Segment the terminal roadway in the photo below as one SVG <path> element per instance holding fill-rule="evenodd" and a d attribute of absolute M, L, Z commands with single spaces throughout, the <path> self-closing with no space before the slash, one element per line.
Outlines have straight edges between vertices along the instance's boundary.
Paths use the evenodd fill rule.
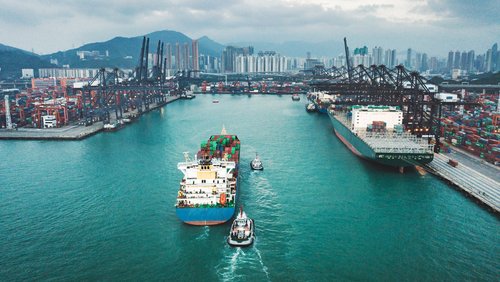
<path fill-rule="evenodd" d="M 452 90 L 456 90 L 465 89 L 470 91 L 479 90 L 500 90 L 500 83 L 498 84 L 440 84 L 439 87 L 441 89 Z"/>
<path fill-rule="evenodd" d="M 489 177 L 498 182 L 500 182 L 500 167 L 492 164 L 461 149 L 453 146 L 449 146 L 451 152 L 445 155 L 452 159 L 464 164 L 465 165 L 472 168 L 488 177 Z"/>
<path fill-rule="evenodd" d="M 435 154 L 432 162 L 426 165 L 427 170 L 434 174 L 439 176 L 447 180 L 455 185 L 465 192 L 491 208 L 496 214 L 500 213 L 500 182 L 482 173 L 484 171 L 476 169 L 476 165 L 472 159 L 469 163 L 459 162 L 456 167 L 452 167 L 448 162 L 449 159 L 457 159 L 453 157 L 459 154 L 454 154 L 452 158 L 443 154 Z M 474 169 L 473 169 L 467 165 L 473 164 Z"/>

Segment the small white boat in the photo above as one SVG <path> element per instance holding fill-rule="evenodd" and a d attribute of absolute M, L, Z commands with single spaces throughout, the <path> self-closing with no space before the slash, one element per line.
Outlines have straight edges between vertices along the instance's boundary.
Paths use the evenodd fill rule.
<path fill-rule="evenodd" d="M 316 110 L 316 105 L 315 107 L 314 103 L 308 103 L 306 106 L 306 111 L 309 112 L 315 112 Z"/>
<path fill-rule="evenodd" d="M 261 160 L 259 158 L 257 152 L 256 155 L 255 159 L 251 161 L 250 165 L 251 165 L 252 170 L 263 170 L 263 166 Z"/>
<path fill-rule="evenodd" d="M 248 218 L 242 207 L 240 207 L 240 211 L 236 218 L 232 223 L 230 233 L 227 239 L 228 244 L 232 246 L 238 246 L 242 247 L 251 245 L 255 240 L 254 227 L 254 222 L 252 219 Z"/>
<path fill-rule="evenodd" d="M 295 101 L 300 101 L 300 97 L 299 94 L 293 94 L 292 96 L 292 100 Z"/>
<path fill-rule="evenodd" d="M 193 92 L 194 91 L 187 90 L 189 91 L 184 91 L 179 97 L 179 98 L 184 99 L 191 99 L 195 98 L 195 96 Z"/>

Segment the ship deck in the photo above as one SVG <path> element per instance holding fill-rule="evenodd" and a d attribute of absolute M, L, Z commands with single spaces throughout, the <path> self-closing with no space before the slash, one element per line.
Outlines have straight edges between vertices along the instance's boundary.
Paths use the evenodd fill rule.
<path fill-rule="evenodd" d="M 355 134 L 369 146 L 373 149 L 375 153 L 413 154 L 433 154 L 433 145 L 427 143 L 425 139 L 419 138 L 407 132 L 397 133 L 392 131 L 382 132 L 371 132 L 361 129 L 351 129 L 349 124 L 351 124 L 350 120 L 344 113 L 339 112 L 338 111 L 334 117 Z"/>

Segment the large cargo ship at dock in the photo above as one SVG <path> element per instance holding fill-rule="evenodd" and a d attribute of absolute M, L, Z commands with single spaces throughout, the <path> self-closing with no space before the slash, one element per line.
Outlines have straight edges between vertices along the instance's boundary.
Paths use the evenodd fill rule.
<path fill-rule="evenodd" d="M 195 225 L 212 225 L 221 224 L 231 219 L 234 213 L 238 195 L 238 175 L 240 148 L 240 142 L 236 135 L 227 135 L 224 128 L 220 135 L 212 135 L 208 141 L 201 142 L 201 148 L 192 161 L 187 153 L 185 153 L 185 162 L 178 163 L 178 169 L 182 171 L 184 176 L 181 180 L 175 207 L 177 216 L 180 220 L 188 224 Z"/>
<path fill-rule="evenodd" d="M 340 140 L 355 154 L 360 157 L 385 165 L 397 167 L 402 171 L 404 167 L 426 164 L 433 160 L 433 145 L 428 144 L 427 140 L 420 138 L 405 131 L 402 122 L 403 115 L 401 110 L 397 107 L 387 106 L 354 106 L 349 110 L 336 110 L 333 106 L 328 108 L 328 114 L 334 127 L 335 133 Z"/>

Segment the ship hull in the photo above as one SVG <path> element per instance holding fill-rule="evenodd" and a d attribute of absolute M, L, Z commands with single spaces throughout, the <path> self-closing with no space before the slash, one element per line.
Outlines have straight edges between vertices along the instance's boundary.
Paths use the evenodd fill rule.
<path fill-rule="evenodd" d="M 187 224 L 194 225 L 215 225 L 222 224 L 226 222 L 231 219 L 234 214 L 235 207 L 214 208 L 192 208 L 176 208 L 176 213 L 178 218 L 182 221 Z"/>
<path fill-rule="evenodd" d="M 329 114 L 331 120 L 333 125 L 336 136 L 357 156 L 383 165 L 395 167 L 405 167 L 425 164 L 431 162 L 433 158 L 433 154 L 386 153 L 377 153 L 360 138 L 357 136 L 343 124 L 333 116 Z"/>

